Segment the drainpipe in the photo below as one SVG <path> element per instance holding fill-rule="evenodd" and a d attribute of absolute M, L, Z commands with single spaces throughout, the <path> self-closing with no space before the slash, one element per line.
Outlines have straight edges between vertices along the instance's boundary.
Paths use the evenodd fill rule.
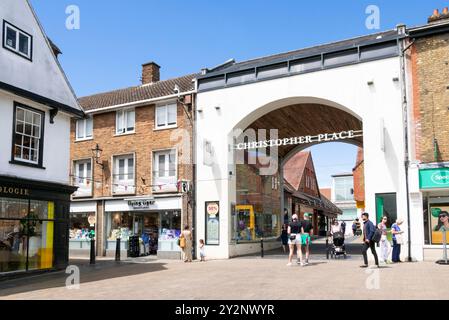
<path fill-rule="evenodd" d="M 405 56 L 405 52 L 409 50 L 414 43 L 414 41 L 404 48 L 404 39 L 398 41 L 398 45 L 400 50 L 401 57 L 400 61 L 401 67 L 401 88 L 403 99 L 403 115 L 404 137 L 404 158 L 406 190 L 407 210 L 408 243 L 408 262 L 412 262 L 411 243 L 411 223 L 410 208 L 409 185 L 409 169 L 410 159 L 409 154 L 408 127 L 408 101 L 407 97 L 406 74 L 406 68 L 405 70 L 406 63 Z M 397 25 L 398 35 L 406 35 L 406 25 Z"/>
<path fill-rule="evenodd" d="M 192 210 L 192 235 L 194 240 L 193 251 L 193 259 L 196 259 L 196 244 L 198 243 L 196 228 L 197 230 L 196 223 L 196 178 L 197 180 L 196 173 L 196 156 L 197 134 L 197 123 L 196 118 L 197 120 L 196 111 L 196 93 L 192 93 L 192 118 L 193 122 L 192 126 L 192 138 L 191 140 L 192 144 L 191 148 L 192 182 L 191 186 L 192 188 L 191 204 Z"/>

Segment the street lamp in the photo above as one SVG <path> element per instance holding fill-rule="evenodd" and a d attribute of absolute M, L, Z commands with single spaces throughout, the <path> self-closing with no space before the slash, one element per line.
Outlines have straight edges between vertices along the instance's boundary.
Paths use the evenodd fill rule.
<path fill-rule="evenodd" d="M 98 144 L 96 144 L 96 148 L 95 149 L 91 149 L 94 160 L 95 158 L 95 163 L 99 165 L 103 168 L 104 167 L 103 163 L 99 162 L 99 160 L 101 156 L 103 150 L 100 148 Z"/>

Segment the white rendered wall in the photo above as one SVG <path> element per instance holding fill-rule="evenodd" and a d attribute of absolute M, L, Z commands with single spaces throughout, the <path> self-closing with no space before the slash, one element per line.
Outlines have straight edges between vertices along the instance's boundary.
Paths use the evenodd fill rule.
<path fill-rule="evenodd" d="M 204 202 L 220 200 L 220 246 L 207 246 L 207 255 L 211 258 L 229 258 L 229 229 L 227 223 L 230 216 L 230 203 L 235 200 L 235 175 L 230 176 L 229 171 L 233 171 L 234 167 L 229 160 L 230 156 L 228 145 L 228 138 L 235 127 L 245 128 L 255 120 L 267 113 L 289 105 L 303 103 L 319 103 L 339 108 L 350 113 L 363 121 L 364 142 L 366 210 L 375 218 L 375 193 L 397 193 L 397 204 L 398 216 L 407 221 L 404 157 L 404 142 L 402 118 L 401 88 L 399 82 L 394 82 L 392 78 L 400 78 L 400 62 L 398 57 L 388 59 L 267 81 L 224 89 L 198 93 L 197 108 L 204 111 L 197 115 L 197 230 L 197 238 L 204 238 L 205 232 Z M 203 148 L 204 139 L 210 142 L 213 148 L 213 166 L 204 165 Z M 384 144 L 381 140 L 381 126 L 382 120 L 385 128 Z M 367 81 L 374 81 L 374 85 L 368 86 Z M 384 145 L 385 152 L 380 149 Z M 406 221 L 402 227 L 406 228 Z"/>
<path fill-rule="evenodd" d="M 0 175 L 16 176 L 21 178 L 59 183 L 69 184 L 70 130 L 70 116 L 62 113 L 58 113 L 54 120 L 54 124 L 50 124 L 50 117 L 48 108 L 31 101 L 23 99 L 0 90 Z M 45 113 L 43 164 L 46 170 L 20 165 L 10 164 L 11 159 L 12 141 L 14 100 L 23 104 L 46 112 Z"/>

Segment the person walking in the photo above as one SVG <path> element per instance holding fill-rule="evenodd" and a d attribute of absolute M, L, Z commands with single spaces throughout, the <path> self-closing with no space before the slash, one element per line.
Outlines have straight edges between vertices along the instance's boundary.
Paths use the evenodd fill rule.
<path fill-rule="evenodd" d="M 340 225 L 342 233 L 344 234 L 342 235 L 345 235 L 346 229 L 346 222 L 344 221 L 342 221 Z"/>
<path fill-rule="evenodd" d="M 281 240 L 284 253 L 288 252 L 287 251 L 288 245 L 288 225 L 286 222 L 282 227 Z"/>
<path fill-rule="evenodd" d="M 369 219 L 369 214 L 365 212 L 365 213 L 362 214 L 362 219 L 364 224 L 363 229 L 363 248 L 362 252 L 364 260 L 364 265 L 360 266 L 363 268 L 367 268 L 368 266 L 368 262 L 367 253 L 368 249 L 371 249 L 371 251 L 375 259 L 375 263 L 378 268 L 379 266 L 378 258 L 375 247 L 375 243 L 372 239 L 374 235 L 376 229 L 374 225 Z"/>
<path fill-rule="evenodd" d="M 398 263 L 403 261 L 400 260 L 401 246 L 403 242 L 402 236 L 404 232 L 404 231 L 401 230 L 400 226 L 403 222 L 403 220 L 402 219 L 398 219 L 395 221 L 397 222 L 392 225 L 392 238 L 393 242 L 392 261 L 394 263 Z"/>
<path fill-rule="evenodd" d="M 387 227 L 388 217 L 384 216 L 381 221 L 378 225 L 378 229 L 382 231 L 382 234 L 380 242 L 381 254 L 381 258 L 384 263 L 387 264 L 389 263 L 388 259 L 391 249 L 391 245 L 389 241 L 388 242 L 387 231 Z"/>
<path fill-rule="evenodd" d="M 289 225 L 287 230 L 288 238 L 289 249 L 290 249 L 289 255 L 288 262 L 287 266 L 291 266 L 295 248 L 296 247 L 298 261 L 302 261 L 301 242 L 301 225 L 296 214 L 295 213 L 292 217 L 292 221 Z"/>
<path fill-rule="evenodd" d="M 302 229 L 301 240 L 301 245 L 305 247 L 305 261 L 303 264 L 301 261 L 301 265 L 304 266 L 309 264 L 310 249 L 311 241 L 311 236 L 310 236 L 313 232 L 313 227 L 312 223 L 310 219 L 312 215 L 311 213 L 305 213 L 304 215 L 304 219 L 301 224 Z M 302 255 L 302 247 L 301 250 L 301 257 Z"/>
<path fill-rule="evenodd" d="M 357 224 L 355 220 L 354 221 L 352 225 L 353 236 L 356 236 L 357 226 Z"/>
<path fill-rule="evenodd" d="M 185 225 L 184 229 L 181 234 L 181 238 L 184 238 L 184 244 L 182 248 L 184 262 L 192 262 L 192 243 L 193 237 L 188 225 Z M 182 240 L 181 243 L 183 242 Z"/>

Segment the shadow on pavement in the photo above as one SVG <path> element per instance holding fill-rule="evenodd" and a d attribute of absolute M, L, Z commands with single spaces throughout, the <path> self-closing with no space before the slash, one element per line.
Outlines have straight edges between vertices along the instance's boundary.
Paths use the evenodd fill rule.
<path fill-rule="evenodd" d="M 80 284 L 110 279 L 166 270 L 165 263 L 154 262 L 150 263 L 131 263 L 126 261 L 122 262 L 108 261 L 100 261 L 96 264 L 92 266 L 89 264 L 89 260 L 71 260 L 70 265 L 79 267 L 80 273 Z M 10 280 L 0 282 L 0 297 L 15 294 L 53 288 L 66 287 L 66 279 L 70 276 L 63 271 L 59 271 L 41 275 L 31 276 Z"/>

